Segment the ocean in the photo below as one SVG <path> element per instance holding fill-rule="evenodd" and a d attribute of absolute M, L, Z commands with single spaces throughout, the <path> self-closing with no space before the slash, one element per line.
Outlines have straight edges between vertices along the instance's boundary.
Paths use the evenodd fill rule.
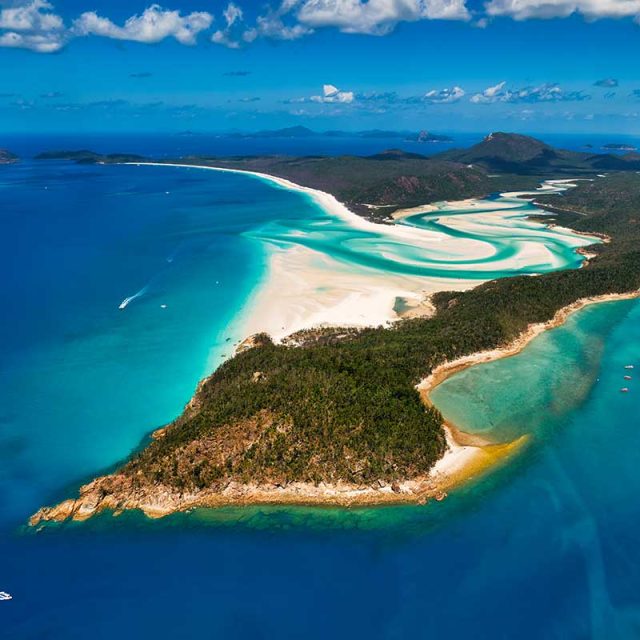
<path fill-rule="evenodd" d="M 637 434 L 633 417 L 640 409 L 640 387 L 621 395 L 623 364 L 638 362 L 640 305 L 633 302 L 608 303 L 581 310 L 563 326 L 539 337 L 517 357 L 469 369 L 449 379 L 432 396 L 438 406 L 459 425 L 500 439 L 531 433 L 531 442 L 514 461 L 434 505 L 372 509 L 246 508 L 195 511 L 152 522 L 135 513 L 31 530 L 23 525 L 38 507 L 72 495 L 80 483 L 112 467 L 144 443 L 150 431 L 178 416 L 199 380 L 230 354 L 242 335 L 243 315 L 261 311 L 247 304 L 268 281 L 271 253 L 295 245 L 324 254 L 343 269 L 379 276 L 448 277 L 434 256 L 380 232 L 357 228 L 321 209 L 311 198 L 243 175 L 161 167 L 85 166 L 28 160 L 0 170 L 3 330 L 0 334 L 0 587 L 14 598 L 0 603 L 0 634 L 8 638 L 210 637 L 214 638 L 359 637 L 594 638 L 634 638 L 640 633 L 636 606 L 640 565 L 634 537 Z M 407 221 L 423 233 L 467 234 L 486 244 L 489 253 L 471 265 L 457 264 L 459 256 L 435 256 L 455 276 L 476 277 L 479 268 L 496 277 L 515 273 L 576 267 L 575 238 L 532 227 L 523 218 L 527 205 L 513 211 L 485 238 L 480 229 L 448 224 L 446 213 Z M 122 147 L 126 140 L 99 138 L 100 150 L 172 155 L 172 145 Z M 23 140 L 6 146 L 24 154 L 76 142 Z M 548 262 L 527 265 L 521 260 L 526 242 L 548 248 Z"/>

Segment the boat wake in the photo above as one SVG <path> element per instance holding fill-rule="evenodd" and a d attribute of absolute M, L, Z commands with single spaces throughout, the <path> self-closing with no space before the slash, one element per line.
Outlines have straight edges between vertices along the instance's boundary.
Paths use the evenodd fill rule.
<path fill-rule="evenodd" d="M 118 308 L 123 311 L 130 303 L 139 298 L 143 296 L 147 291 L 147 287 L 144 287 L 133 295 L 123 299 Z"/>

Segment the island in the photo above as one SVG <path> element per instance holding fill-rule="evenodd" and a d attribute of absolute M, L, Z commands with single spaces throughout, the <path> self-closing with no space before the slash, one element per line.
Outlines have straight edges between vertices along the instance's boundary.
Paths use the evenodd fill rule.
<path fill-rule="evenodd" d="M 433 314 L 400 320 L 390 327 L 309 329 L 276 344 L 266 333 L 250 337 L 210 376 L 202 381 L 180 418 L 161 428 L 121 466 L 79 488 L 79 495 L 52 507 L 43 507 L 31 519 L 32 525 L 51 520 L 84 519 L 102 511 L 137 509 L 154 518 L 190 508 L 238 504 L 273 504 L 280 503 L 349 505 L 409 502 L 415 504 L 444 497 L 451 487 L 517 450 L 524 442 L 488 443 L 458 432 L 429 401 L 429 390 L 447 376 L 465 366 L 515 353 L 539 332 L 562 323 L 569 314 L 587 304 L 619 297 L 635 296 L 640 289 L 640 175 L 634 170 L 597 174 L 604 157 L 557 150 L 528 137 L 494 133 L 474 148 L 442 154 L 433 159 L 400 155 L 363 158 L 242 158 L 238 159 L 186 158 L 179 162 L 249 170 L 266 169 L 312 187 L 322 183 L 335 194 L 351 194 L 351 202 L 363 204 L 362 193 L 375 203 L 389 202 L 386 187 L 415 177 L 421 193 L 398 189 L 397 194 L 409 193 L 403 202 L 443 192 L 485 194 L 496 182 L 506 187 L 538 184 L 540 177 L 583 177 L 562 195 L 532 195 L 536 203 L 554 215 L 544 220 L 605 240 L 589 248 L 590 258 L 578 269 L 493 280 L 465 292 L 439 292 L 432 297 Z M 510 173 L 492 179 L 496 166 L 507 167 Z M 94 162 L 110 162 L 109 157 L 97 156 Z M 385 188 L 375 187 L 382 175 Z M 446 167 L 446 174 L 430 172 Z"/>
<path fill-rule="evenodd" d="M 341 138 L 388 139 L 397 139 L 418 142 L 450 142 L 454 139 L 444 134 L 437 134 L 424 130 L 418 132 L 375 129 L 359 131 L 330 130 L 322 132 L 317 132 L 302 125 L 272 130 L 263 130 L 255 132 L 233 132 L 223 135 L 225 137 L 245 139 L 260 138 L 305 138 L 318 137 Z"/>
<path fill-rule="evenodd" d="M 5 149 L 0 149 L 0 164 L 12 164 L 18 161 L 18 156 Z"/>
<path fill-rule="evenodd" d="M 638 151 L 636 146 L 624 143 L 610 143 L 604 145 L 602 149 L 610 150 L 623 151 L 627 151 L 631 152 Z"/>

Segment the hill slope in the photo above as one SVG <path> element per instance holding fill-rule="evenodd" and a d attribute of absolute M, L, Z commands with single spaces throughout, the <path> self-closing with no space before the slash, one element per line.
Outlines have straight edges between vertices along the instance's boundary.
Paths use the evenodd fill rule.
<path fill-rule="evenodd" d="M 553 147 L 535 138 L 518 134 L 497 132 L 489 135 L 481 142 L 465 150 L 451 150 L 438 155 L 439 159 L 479 166 L 487 170 L 521 174 L 525 173 L 546 175 L 550 173 L 569 173 L 574 175 L 601 170 L 640 170 L 640 162 L 631 154 L 625 157 L 602 154 L 596 155 L 559 149 Z"/>

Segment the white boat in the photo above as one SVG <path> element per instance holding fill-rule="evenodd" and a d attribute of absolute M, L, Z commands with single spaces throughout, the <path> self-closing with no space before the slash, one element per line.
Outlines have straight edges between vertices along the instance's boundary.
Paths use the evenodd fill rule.
<path fill-rule="evenodd" d="M 622 388 L 619 390 L 623 393 L 625 393 L 629 392 L 629 389 L 625 387 L 623 388 Z"/>
<path fill-rule="evenodd" d="M 634 365 L 625 365 L 624 368 L 627 369 L 634 369 Z"/>
<path fill-rule="evenodd" d="M 12 595 L 6 592 L 2 591 L 0 591 L 0 601 L 6 601 L 11 600 L 13 599 Z"/>

